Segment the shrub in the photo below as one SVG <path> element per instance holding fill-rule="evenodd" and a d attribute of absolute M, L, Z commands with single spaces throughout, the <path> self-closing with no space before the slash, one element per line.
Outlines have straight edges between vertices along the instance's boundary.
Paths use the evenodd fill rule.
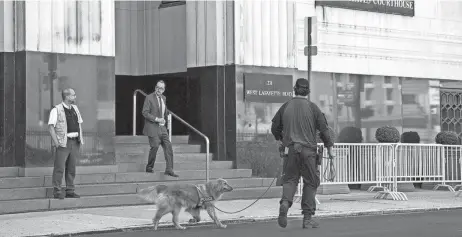
<path fill-rule="evenodd" d="M 401 142 L 404 143 L 420 143 L 420 137 L 418 133 L 413 131 L 408 131 L 410 132 L 404 132 L 401 136 Z"/>
<path fill-rule="evenodd" d="M 335 133 L 331 127 L 327 128 L 329 129 L 329 135 L 331 138 L 334 143 L 335 141 L 335 137 L 336 137 Z M 317 143 L 323 143 L 323 142 L 320 137 L 320 133 L 318 130 L 317 133 L 316 137 Z"/>
<path fill-rule="evenodd" d="M 236 143 L 237 149 L 237 157 L 238 167 L 244 167 L 252 169 L 252 175 L 259 177 L 272 177 L 279 176 L 282 172 L 282 159 L 278 150 L 278 142 L 270 135 L 266 136 L 262 136 L 256 137 L 250 141 L 239 141 Z"/>
<path fill-rule="evenodd" d="M 400 134 L 398 130 L 394 127 L 388 126 L 384 126 L 377 129 L 375 135 L 377 141 L 381 143 L 396 143 L 400 141 Z"/>
<path fill-rule="evenodd" d="M 447 145 L 458 145 L 460 144 L 458 135 L 454 132 L 450 131 L 442 131 L 437 134 L 435 138 L 435 142 L 438 144 Z"/>
<path fill-rule="evenodd" d="M 363 138 L 361 129 L 360 128 L 352 127 L 346 127 L 340 131 L 337 141 L 339 143 L 361 143 L 363 142 Z"/>

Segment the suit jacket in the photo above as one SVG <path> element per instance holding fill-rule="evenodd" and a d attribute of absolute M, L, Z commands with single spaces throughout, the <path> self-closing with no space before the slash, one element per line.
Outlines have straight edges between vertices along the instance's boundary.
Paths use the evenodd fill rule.
<path fill-rule="evenodd" d="M 166 103 L 166 98 L 163 94 L 161 97 L 165 105 L 165 113 L 161 116 L 160 106 L 157 97 L 156 93 L 152 93 L 147 95 L 144 102 L 142 112 L 143 117 L 145 118 L 144 123 L 143 134 L 147 136 L 158 136 L 159 134 L 160 124 L 155 121 L 156 117 L 160 118 L 160 116 L 164 118 L 166 122 L 164 126 L 168 126 L 168 113 Z"/>

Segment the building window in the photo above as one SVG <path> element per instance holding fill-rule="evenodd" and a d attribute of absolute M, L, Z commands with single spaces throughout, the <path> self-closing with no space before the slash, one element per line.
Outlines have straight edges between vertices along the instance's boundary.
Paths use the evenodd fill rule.
<path fill-rule="evenodd" d="M 393 113 L 394 106 L 392 105 L 388 105 L 387 108 L 387 115 L 392 115 Z"/>
<path fill-rule="evenodd" d="M 386 88 L 386 100 L 388 101 L 392 101 L 393 99 L 393 88 Z"/>
<path fill-rule="evenodd" d="M 384 79 L 384 83 L 387 84 L 392 84 L 391 77 L 387 76 L 385 76 Z"/>
<path fill-rule="evenodd" d="M 372 94 L 374 89 L 372 88 L 366 88 L 365 93 L 366 91 L 365 96 L 367 101 L 373 100 L 372 99 Z"/>

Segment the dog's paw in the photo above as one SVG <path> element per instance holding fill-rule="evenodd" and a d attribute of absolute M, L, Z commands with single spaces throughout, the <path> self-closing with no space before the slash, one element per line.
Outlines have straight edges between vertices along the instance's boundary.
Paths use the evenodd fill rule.
<path fill-rule="evenodd" d="M 219 227 L 224 229 L 225 228 L 228 226 L 224 224 L 220 224 L 222 225 L 219 225 Z"/>
<path fill-rule="evenodd" d="M 184 230 L 187 228 L 183 226 L 177 226 L 175 227 L 179 230 Z"/>

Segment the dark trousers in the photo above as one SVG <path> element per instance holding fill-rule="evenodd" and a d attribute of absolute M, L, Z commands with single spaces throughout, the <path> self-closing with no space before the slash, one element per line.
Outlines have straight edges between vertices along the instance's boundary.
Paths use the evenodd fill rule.
<path fill-rule="evenodd" d="M 165 172 L 168 172 L 173 171 L 173 152 L 172 145 L 169 139 L 169 135 L 165 126 L 160 126 L 158 136 L 150 137 L 149 138 L 148 136 L 151 149 L 150 148 L 149 154 L 148 163 L 146 167 L 146 171 L 152 171 L 156 160 L 156 155 L 159 148 L 159 145 L 161 145 L 163 149 L 166 162 L 166 168 Z"/>
<path fill-rule="evenodd" d="M 75 189 L 74 182 L 75 177 L 76 173 L 76 165 L 80 149 L 80 142 L 76 139 L 67 139 L 67 147 L 57 147 L 55 152 L 55 156 L 54 167 L 52 178 L 53 192 L 56 194 L 61 192 L 61 185 L 63 177 L 63 174 L 65 174 L 66 189 L 66 193 L 73 193 Z"/>
<path fill-rule="evenodd" d="M 318 166 L 316 164 L 316 151 L 312 148 L 307 148 L 297 144 L 289 146 L 288 157 L 284 158 L 283 167 L 283 174 L 282 178 L 283 188 L 283 193 L 280 202 L 287 201 L 290 208 L 293 203 L 293 199 L 296 192 L 300 177 L 303 177 L 303 190 L 301 204 L 303 215 L 314 215 L 316 210 L 316 203 L 315 199 L 317 190 L 320 184 L 320 174 Z"/>

